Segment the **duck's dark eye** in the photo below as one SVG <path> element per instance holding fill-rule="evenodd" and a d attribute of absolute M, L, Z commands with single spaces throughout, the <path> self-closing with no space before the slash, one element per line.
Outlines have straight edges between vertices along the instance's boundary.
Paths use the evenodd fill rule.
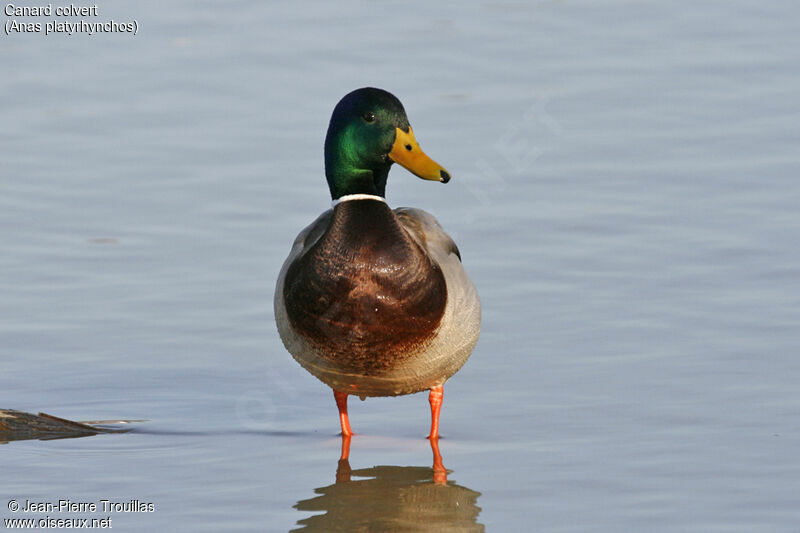
<path fill-rule="evenodd" d="M 412 146 L 411 144 L 407 144 L 406 146 L 405 144 L 405 149 L 408 151 L 412 151 Z"/>
<path fill-rule="evenodd" d="M 374 122 L 376 117 L 375 117 L 374 113 L 370 112 L 365 112 L 362 116 L 365 121 L 369 123 L 370 123 Z"/>

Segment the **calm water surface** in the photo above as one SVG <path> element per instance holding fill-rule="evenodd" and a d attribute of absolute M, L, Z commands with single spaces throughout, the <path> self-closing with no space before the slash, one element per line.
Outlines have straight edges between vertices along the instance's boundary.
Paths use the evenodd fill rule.
<path fill-rule="evenodd" d="M 800 110 L 800 10 L 794 2 L 701 2 L 686 6 L 622 2 L 451 3 L 434 8 L 400 2 L 291 3 L 99 1 L 100 21 L 138 19 L 139 35 L 2 35 L 0 144 L 0 406 L 76 419 L 150 419 L 129 433 L 68 440 L 13 442 L 0 446 L 0 517 L 44 518 L 45 513 L 10 513 L 7 500 L 153 502 L 155 512 L 113 514 L 115 530 L 228 531 L 344 530 L 427 526 L 458 531 L 797 531 L 800 526 L 800 185 Z M 336 483 L 340 443 L 333 395 L 286 354 L 275 329 L 271 303 L 274 281 L 296 233 L 329 205 L 322 164 L 322 143 L 332 107 L 345 92 L 364 85 L 382 86 L 401 97 L 424 149 L 454 174 L 448 186 L 424 182 L 397 167 L 390 174 L 388 201 L 431 210 L 454 237 L 484 301 L 482 339 L 468 364 L 446 385 L 440 445 L 450 484 L 432 485 L 426 395 L 352 402 L 351 482 Z M 49 513 L 57 519 L 88 515 Z"/>

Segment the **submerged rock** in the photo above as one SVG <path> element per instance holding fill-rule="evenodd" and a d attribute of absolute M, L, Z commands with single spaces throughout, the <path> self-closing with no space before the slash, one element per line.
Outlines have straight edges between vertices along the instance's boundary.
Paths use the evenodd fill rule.
<path fill-rule="evenodd" d="M 82 422 L 77 422 L 53 416 L 45 413 L 33 414 L 11 409 L 0 409 L 0 443 L 5 443 L 10 441 L 35 439 L 46 440 L 83 437 L 104 433 L 124 432 L 128 430 L 101 427 Z"/>

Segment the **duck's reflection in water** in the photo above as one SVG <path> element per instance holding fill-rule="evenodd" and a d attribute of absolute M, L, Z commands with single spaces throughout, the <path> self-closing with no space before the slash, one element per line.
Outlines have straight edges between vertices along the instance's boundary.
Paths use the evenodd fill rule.
<path fill-rule="evenodd" d="M 294 507 L 301 511 L 322 513 L 298 521 L 299 528 L 293 531 L 321 532 L 340 531 L 371 531 L 394 532 L 431 531 L 474 532 L 484 531 L 484 526 L 476 522 L 481 509 L 476 505 L 480 493 L 447 481 L 447 473 L 443 465 L 437 439 L 431 440 L 433 456 L 433 468 L 427 467 L 378 466 L 371 468 L 352 470 L 349 463 L 350 437 L 342 437 L 342 453 L 336 472 L 336 482 L 331 485 L 315 489 L 316 497 L 298 502 Z"/>

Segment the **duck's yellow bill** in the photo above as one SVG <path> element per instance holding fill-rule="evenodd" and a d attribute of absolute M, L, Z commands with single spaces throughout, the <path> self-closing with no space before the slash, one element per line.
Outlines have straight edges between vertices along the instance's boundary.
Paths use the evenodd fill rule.
<path fill-rule="evenodd" d="M 396 139 L 388 156 L 395 162 L 399 164 L 417 176 L 423 179 L 447 183 L 450 179 L 450 174 L 442 167 L 423 152 L 415 138 L 413 131 L 410 126 L 408 132 L 396 127 Z"/>

